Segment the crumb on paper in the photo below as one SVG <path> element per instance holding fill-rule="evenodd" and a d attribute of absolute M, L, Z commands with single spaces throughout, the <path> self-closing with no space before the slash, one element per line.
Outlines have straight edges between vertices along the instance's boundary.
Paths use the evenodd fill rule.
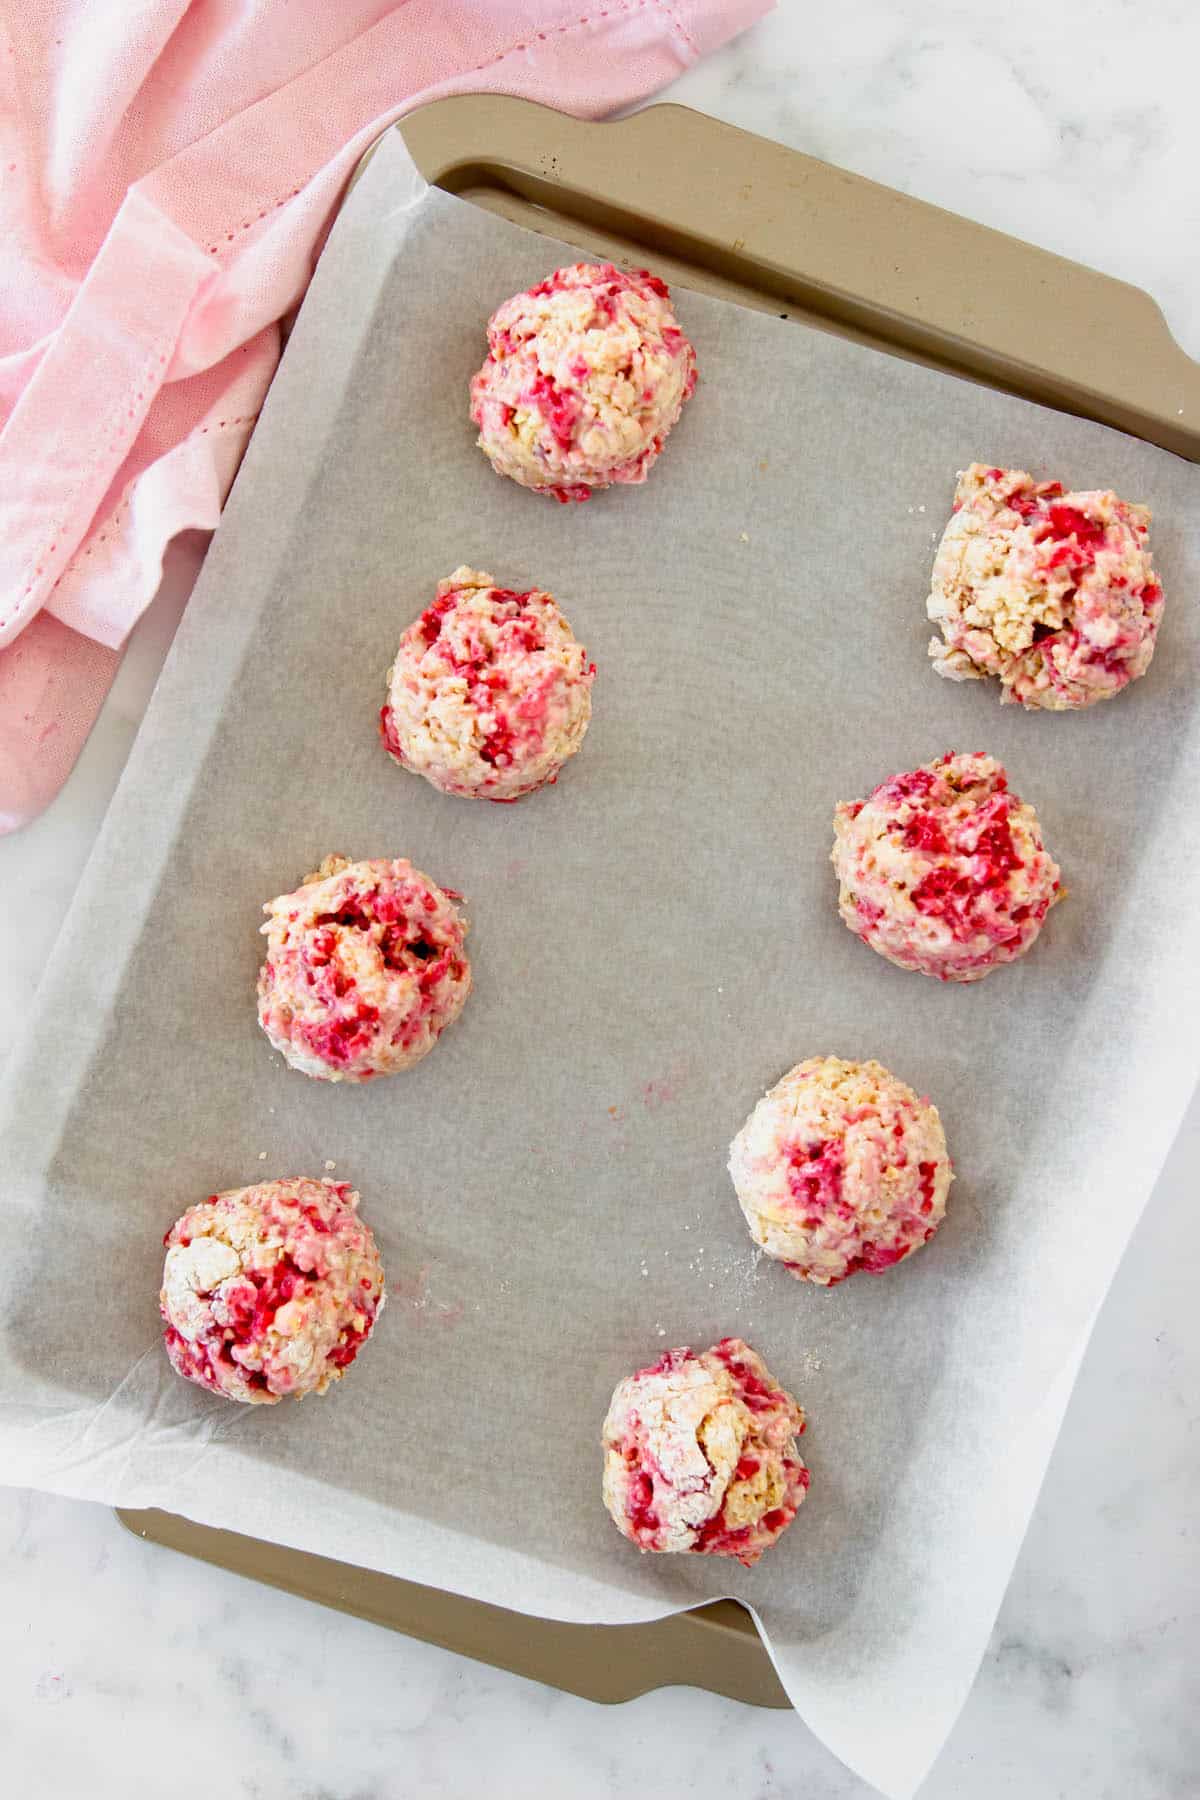
<path fill-rule="evenodd" d="M 744 249 L 746 240 L 742 237 L 738 237 L 733 240 L 732 248 L 736 253 Z"/>
<path fill-rule="evenodd" d="M 258 1154 L 258 1161 L 265 1161 L 268 1153 L 264 1150 Z"/>
<path fill-rule="evenodd" d="M 926 508 L 924 504 L 920 504 L 917 508 L 918 513 L 923 514 L 926 512 Z"/>
<path fill-rule="evenodd" d="M 326 1160 L 324 1164 L 324 1168 L 326 1172 L 334 1172 L 337 1166 L 336 1161 L 332 1160 Z"/>
<path fill-rule="evenodd" d="M 744 531 L 739 533 L 739 541 L 747 545 L 750 541 L 748 533 Z"/>
<path fill-rule="evenodd" d="M 416 1324 L 455 1327 L 465 1317 L 467 1309 L 463 1299 L 442 1300 L 432 1292 L 428 1265 L 419 1268 L 412 1276 L 389 1282 L 389 1295 L 410 1311 Z M 507 1291 L 507 1282 L 500 1282 L 500 1292 Z"/>

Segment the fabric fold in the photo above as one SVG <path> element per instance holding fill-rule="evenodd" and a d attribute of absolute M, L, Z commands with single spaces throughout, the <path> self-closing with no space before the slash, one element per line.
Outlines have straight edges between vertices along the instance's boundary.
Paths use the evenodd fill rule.
<path fill-rule="evenodd" d="M 210 258 L 136 192 L 130 193 L 54 340 L 13 409 L 0 438 L 0 646 L 9 643 L 47 599 L 70 560 L 122 460 L 133 446 L 167 371 L 182 323 L 214 267 Z"/>

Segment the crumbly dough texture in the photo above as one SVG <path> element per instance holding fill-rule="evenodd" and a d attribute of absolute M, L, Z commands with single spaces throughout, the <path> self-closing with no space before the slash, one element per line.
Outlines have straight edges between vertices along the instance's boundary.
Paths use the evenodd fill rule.
<path fill-rule="evenodd" d="M 288 1177 L 214 1195 L 187 1210 L 165 1236 L 166 1254 L 160 1302 L 168 1357 L 179 1374 L 231 1400 L 262 1404 L 324 1391 L 340 1379 L 371 1332 L 385 1301 L 384 1274 L 372 1233 L 357 1213 L 359 1197 L 346 1183 Z"/>
<path fill-rule="evenodd" d="M 740 1339 L 727 1338 L 701 1354 L 684 1347 L 668 1351 L 654 1364 L 621 1381 L 615 1390 L 603 1428 L 603 1498 L 617 1528 L 643 1551 L 696 1553 L 733 1557 L 749 1567 L 788 1529 L 809 1485 L 809 1475 L 794 1441 L 806 1429 L 803 1409 L 775 1380 L 760 1357 Z"/>
<path fill-rule="evenodd" d="M 953 1173 L 938 1110 L 876 1061 L 852 1062 L 833 1057 L 814 1057 L 795 1066 L 760 1100 L 731 1146 L 729 1168 L 741 1207 L 755 1242 L 799 1279 L 830 1287 L 860 1270 L 878 1274 L 916 1252 L 931 1238 L 944 1216 Z"/>
<path fill-rule="evenodd" d="M 461 566 L 438 585 L 436 601 L 403 634 L 388 679 L 388 697 L 379 717 L 384 744 L 393 759 L 449 795 L 511 802 L 556 779 L 564 763 L 579 749 L 590 720 L 594 668 L 551 595 L 537 589 L 521 592 L 496 587 L 492 575 Z"/>
<path fill-rule="evenodd" d="M 453 903 L 462 896 L 442 888 L 404 859 L 352 861 L 334 854 L 296 890 L 264 905 L 267 954 L 258 979 L 258 1019 L 272 1044 L 293 1068 L 320 1080 L 361 1082 L 409 1068 L 429 1052 L 441 1033 L 460 1013 L 472 986 L 465 945 L 468 926 Z"/>
<path fill-rule="evenodd" d="M 840 912 L 845 923 L 872 948 L 896 965 L 945 980 L 972 982 L 1026 953 L 1038 935 L 1048 910 L 1062 894 L 1059 869 L 1046 850 L 1036 812 L 1008 789 L 1006 772 L 995 759 L 983 753 L 948 755 L 882 782 L 865 800 L 841 803 L 835 812 L 832 859 L 840 884 Z"/>
<path fill-rule="evenodd" d="M 927 613 L 943 634 L 928 645 L 937 672 L 956 681 L 994 676 L 1002 685 L 1002 700 L 1035 709 L 1072 711 L 1112 697 L 1148 670 L 1164 605 L 1148 546 L 1149 510 L 1104 490 L 1065 493 L 1058 481 L 1037 483 L 1025 472 L 973 464 L 959 475 L 952 516 L 936 553 Z"/>
<path fill-rule="evenodd" d="M 536 492 L 553 494 L 559 501 L 586 500 L 593 490 L 643 481 L 697 381 L 694 350 L 677 323 L 666 284 L 645 270 L 624 273 L 611 264 L 581 263 L 562 268 L 534 287 L 509 299 L 492 315 L 487 328 L 489 355 L 471 383 L 471 418 L 479 428 L 478 444 L 497 472 Z"/>

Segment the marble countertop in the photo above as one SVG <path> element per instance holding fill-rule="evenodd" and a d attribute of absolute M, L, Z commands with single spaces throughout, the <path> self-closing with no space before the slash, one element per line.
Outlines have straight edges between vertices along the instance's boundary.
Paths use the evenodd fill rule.
<path fill-rule="evenodd" d="M 378 1800 L 414 1796 L 564 1796 L 581 1800 L 627 1794 L 673 1800 L 866 1800 L 868 1793 L 789 1715 L 763 1713 L 690 1690 L 668 1690 L 604 1709 L 177 1558 L 126 1536 L 106 1510 L 0 1487 L 0 1735 L 12 1793 L 132 1800 L 145 1796 Z M 997 20 L 952 0 L 862 0 L 841 10 L 789 5 L 676 85 L 671 97 L 1134 281 L 1155 294 L 1183 346 L 1200 357 L 1200 118 L 1191 88 L 1200 48 L 1200 12 L 1187 0 L 1094 0 L 1090 6 L 1011 0 Z M 1200 1354 L 1190 1264 L 1200 1107 L 1194 1109 L 1103 1311 L 975 1690 L 921 1800 L 1191 1800 L 1200 1790 L 1200 1571 L 1195 1522 Z M 0 841 L 0 1059 L 29 1003 L 145 707 L 202 548 L 194 538 L 172 548 L 161 594 L 143 621 L 80 764 L 52 809 L 24 833 Z"/>

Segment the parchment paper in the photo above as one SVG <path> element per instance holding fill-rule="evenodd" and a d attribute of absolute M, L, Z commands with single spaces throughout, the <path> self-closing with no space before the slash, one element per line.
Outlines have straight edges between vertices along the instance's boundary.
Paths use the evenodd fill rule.
<path fill-rule="evenodd" d="M 523 1610 L 574 1620 L 637 1621 L 730 1593 L 754 1608 L 797 1711 L 839 1756 L 890 1796 L 908 1796 L 939 1749 L 973 1677 L 1035 1497 L 1092 1321 L 1197 1081 L 1198 470 L 1141 443 L 778 320 L 679 291 L 679 312 L 698 349 L 702 384 L 647 485 L 564 509 L 497 479 L 474 446 L 465 401 L 491 307 L 574 254 L 422 186 L 392 133 L 338 222 L 5 1088 L 0 1221 L 0 1460 L 7 1480 L 130 1505 L 155 1505 Z M 927 576 L 958 468 L 976 456 L 1149 501 L 1168 607 L 1153 671 L 1117 702 L 1065 719 L 1000 708 L 994 687 L 940 682 L 925 664 Z M 175 1379 L 158 1345 L 161 1232 L 197 1196 L 267 1176 L 324 1170 L 355 1182 L 382 1243 L 393 1296 L 375 1339 L 335 1394 L 297 1406 L 239 1410 Z M 950 747 L 994 751 L 1040 814 L 1071 891 L 1028 958 L 976 987 L 943 986 L 884 964 L 838 922 L 829 856 L 833 804 Z M 476 989 L 462 1018 L 415 1072 L 363 1089 L 319 1085 L 286 1070 L 254 1023 L 260 906 L 334 851 L 406 856 L 468 896 Z M 821 1293 L 756 1260 L 724 1168 L 728 1142 L 761 1092 L 802 1056 L 875 1056 L 940 1105 L 959 1177 L 935 1242 L 904 1268 Z M 511 808 L 455 802 L 394 768 L 377 745 L 375 717 L 398 632 L 459 561 L 554 591 L 599 665 L 592 732 L 557 786 Z M 707 1345 L 728 1332 L 747 1337 L 808 1409 L 812 1490 L 794 1528 L 758 1569 L 633 1553 L 600 1506 L 598 1432 L 613 1384 L 671 1344 Z"/>

